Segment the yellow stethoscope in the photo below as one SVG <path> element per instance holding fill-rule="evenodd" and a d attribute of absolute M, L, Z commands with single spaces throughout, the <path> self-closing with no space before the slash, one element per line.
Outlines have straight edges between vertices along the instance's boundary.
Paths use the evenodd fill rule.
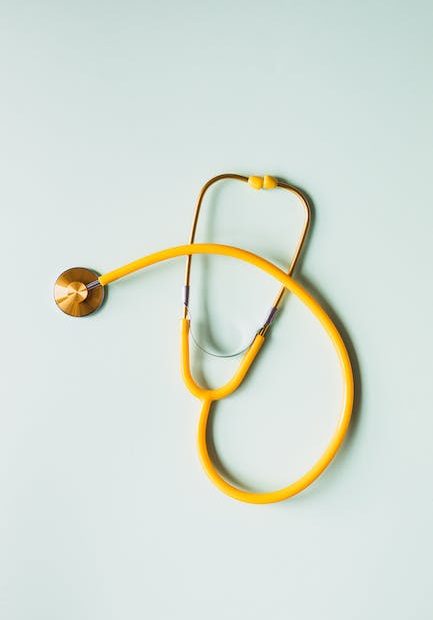
<path fill-rule="evenodd" d="M 291 277 L 301 253 L 311 220 L 310 208 L 306 197 L 295 187 L 270 176 L 246 176 L 228 173 L 213 177 L 204 185 L 199 195 L 195 210 L 189 244 L 170 248 L 145 256 L 114 270 L 99 276 L 94 271 L 84 268 L 71 268 L 61 274 L 55 284 L 54 295 L 57 306 L 64 312 L 72 316 L 85 316 L 93 312 L 101 306 L 104 298 L 104 288 L 109 284 L 134 272 L 163 261 L 181 256 L 187 256 L 184 291 L 184 309 L 181 321 L 181 370 L 184 382 L 191 393 L 201 401 L 202 405 L 198 428 L 198 450 L 202 464 L 208 476 L 220 490 L 235 499 L 246 502 L 260 504 L 277 502 L 290 498 L 305 489 L 323 472 L 335 455 L 342 443 L 349 425 L 354 401 L 354 380 L 349 355 L 340 333 L 326 312 L 306 289 Z M 340 418 L 332 437 L 324 452 L 309 470 L 294 482 L 283 488 L 269 492 L 252 492 L 236 487 L 223 477 L 212 461 L 208 450 L 207 431 L 212 403 L 230 395 L 240 386 L 264 343 L 266 334 L 285 295 L 290 290 L 317 318 L 332 342 L 340 362 L 343 380 L 343 394 Z M 256 334 L 251 344 L 244 353 L 237 370 L 229 381 L 219 388 L 210 389 L 200 386 L 193 377 L 190 366 L 189 339 L 190 335 L 189 292 L 191 273 L 191 261 L 194 254 L 211 254 L 231 257 L 252 264 L 280 282 L 281 287 L 266 321 Z M 245 250 L 227 245 L 194 242 L 201 208 L 206 191 L 214 184 L 225 179 L 232 179 L 247 183 L 255 189 L 284 189 L 296 195 L 304 209 L 305 217 L 303 228 L 293 257 L 287 273 L 265 259 Z"/>

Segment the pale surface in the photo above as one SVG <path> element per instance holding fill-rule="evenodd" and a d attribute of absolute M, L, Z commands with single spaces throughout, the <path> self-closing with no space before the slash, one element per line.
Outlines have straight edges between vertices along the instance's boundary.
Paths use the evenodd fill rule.
<path fill-rule="evenodd" d="M 432 59 L 432 2 L 10 2 L 1 2 L 1 144 L 2 372 L 0 454 L 0 617 L 5 620 L 232 619 L 430 620 L 433 616 L 431 591 L 433 434 L 431 395 Z M 88 319 L 71 319 L 59 313 L 52 302 L 52 284 L 61 270 L 78 264 L 105 271 L 154 250 L 186 242 L 197 189 L 208 177 L 223 171 L 276 174 L 307 189 L 315 205 L 314 229 L 298 278 L 328 302 L 353 342 L 362 379 L 362 400 L 347 443 L 332 466 L 311 489 L 288 503 L 254 507 L 233 501 L 218 492 L 203 475 L 194 449 L 198 404 L 185 390 L 178 373 L 178 336 L 183 260 L 162 265 L 112 286 L 104 310 Z M 313 319 L 291 298 L 245 387 L 217 408 L 214 441 L 224 466 L 245 484 L 262 490 L 291 481 L 318 456 L 335 424 L 341 384 L 333 352 Z M 247 342 L 268 308 L 276 286 L 250 268 L 222 259 L 194 260 L 193 310 L 197 329 L 209 346 L 235 350 Z M 284 265 L 301 220 L 295 202 L 281 192 L 264 194 L 230 183 L 212 197 L 197 239 L 231 243 L 252 249 Z M 205 362 L 202 372 L 213 385 L 227 376 L 234 362 Z M 208 284 L 202 303 L 197 303 L 204 267 Z M 199 328 L 208 313 L 213 330 Z"/>

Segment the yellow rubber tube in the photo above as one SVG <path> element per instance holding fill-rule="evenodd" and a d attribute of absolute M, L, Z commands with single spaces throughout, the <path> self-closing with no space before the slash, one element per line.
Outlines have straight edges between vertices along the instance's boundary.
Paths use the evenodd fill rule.
<path fill-rule="evenodd" d="M 324 470 L 334 457 L 345 437 L 350 422 L 354 397 L 354 386 L 353 373 L 348 353 L 341 336 L 329 316 L 316 300 L 296 281 L 270 262 L 250 252 L 230 246 L 214 244 L 191 244 L 169 248 L 141 258 L 99 277 L 100 284 L 104 286 L 131 273 L 159 262 L 180 256 L 198 254 L 214 254 L 232 257 L 254 265 L 279 281 L 302 301 L 317 318 L 332 341 L 340 362 L 344 384 L 342 408 L 339 421 L 330 442 L 322 455 L 309 470 L 297 480 L 285 487 L 271 492 L 250 492 L 236 487 L 223 478 L 215 467 L 210 457 L 207 444 L 207 428 L 212 401 L 227 395 L 239 386 L 263 343 L 257 337 L 245 355 L 237 372 L 227 384 L 215 390 L 206 390 L 197 386 L 191 375 L 189 368 L 188 334 L 189 327 L 188 321 L 183 319 L 181 324 L 182 336 L 182 353 L 181 357 L 182 373 L 186 384 L 193 394 L 199 397 L 203 403 L 199 421 L 198 436 L 198 449 L 201 461 L 208 476 L 220 490 L 235 499 L 246 502 L 260 504 L 277 502 L 290 498 L 308 487 Z"/>
<path fill-rule="evenodd" d="M 196 383 L 192 376 L 190 368 L 189 345 L 189 333 L 190 323 L 189 319 L 181 319 L 181 368 L 182 376 L 187 387 L 192 394 L 203 401 L 209 400 L 214 401 L 219 400 L 226 397 L 235 391 L 242 382 L 264 342 L 264 336 L 257 334 L 254 340 L 244 355 L 237 371 L 232 378 L 224 385 L 219 388 L 213 389 L 207 389 L 203 388 Z"/>

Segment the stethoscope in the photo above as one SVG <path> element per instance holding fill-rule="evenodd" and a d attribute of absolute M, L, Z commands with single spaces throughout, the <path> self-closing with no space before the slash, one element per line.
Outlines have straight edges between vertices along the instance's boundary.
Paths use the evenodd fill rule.
<path fill-rule="evenodd" d="M 181 322 L 181 371 L 184 382 L 191 393 L 202 402 L 198 428 L 198 451 L 203 466 L 208 476 L 220 490 L 235 499 L 246 502 L 260 504 L 282 501 L 295 495 L 310 485 L 327 467 L 337 452 L 343 441 L 349 425 L 354 401 L 354 380 L 349 355 L 341 335 L 328 315 L 318 302 L 300 283 L 293 279 L 292 274 L 301 254 L 311 221 L 311 210 L 307 199 L 298 188 L 269 176 L 246 176 L 228 173 L 211 178 L 201 189 L 195 209 L 189 243 L 185 245 L 168 248 L 141 258 L 101 275 L 87 268 L 71 268 L 61 274 L 56 281 L 54 289 L 55 303 L 66 314 L 77 317 L 89 315 L 102 305 L 106 286 L 134 272 L 163 261 L 181 256 L 187 256 L 184 288 L 183 311 Z M 267 334 L 287 292 L 294 294 L 315 316 L 330 338 L 339 359 L 343 380 L 343 394 L 341 411 L 338 423 L 324 452 L 309 470 L 294 482 L 283 488 L 269 492 L 253 492 L 239 488 L 227 480 L 217 469 L 210 456 L 207 436 L 208 426 L 212 404 L 232 394 L 242 383 L 264 343 Z M 231 257 L 253 265 L 277 280 L 281 287 L 264 322 L 243 354 L 237 369 L 230 380 L 220 387 L 211 389 L 200 386 L 192 375 L 190 363 L 190 325 L 189 304 L 192 256 L 196 254 L 217 255 Z M 247 183 L 256 190 L 280 188 L 292 193 L 299 199 L 305 214 L 304 224 L 292 259 L 286 273 L 275 265 L 263 258 L 248 251 L 227 245 L 204 243 L 195 243 L 196 230 L 205 194 L 213 184 L 228 179 Z"/>

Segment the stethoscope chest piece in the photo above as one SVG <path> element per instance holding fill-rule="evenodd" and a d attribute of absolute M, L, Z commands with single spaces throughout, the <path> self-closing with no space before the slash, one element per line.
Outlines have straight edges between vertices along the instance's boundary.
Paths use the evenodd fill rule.
<path fill-rule="evenodd" d="M 54 286 L 54 297 L 57 307 L 63 312 L 71 316 L 78 317 L 89 315 L 99 309 L 104 300 L 104 288 L 99 283 L 97 273 L 87 268 L 79 267 L 73 267 L 63 272 L 57 279 Z"/>

